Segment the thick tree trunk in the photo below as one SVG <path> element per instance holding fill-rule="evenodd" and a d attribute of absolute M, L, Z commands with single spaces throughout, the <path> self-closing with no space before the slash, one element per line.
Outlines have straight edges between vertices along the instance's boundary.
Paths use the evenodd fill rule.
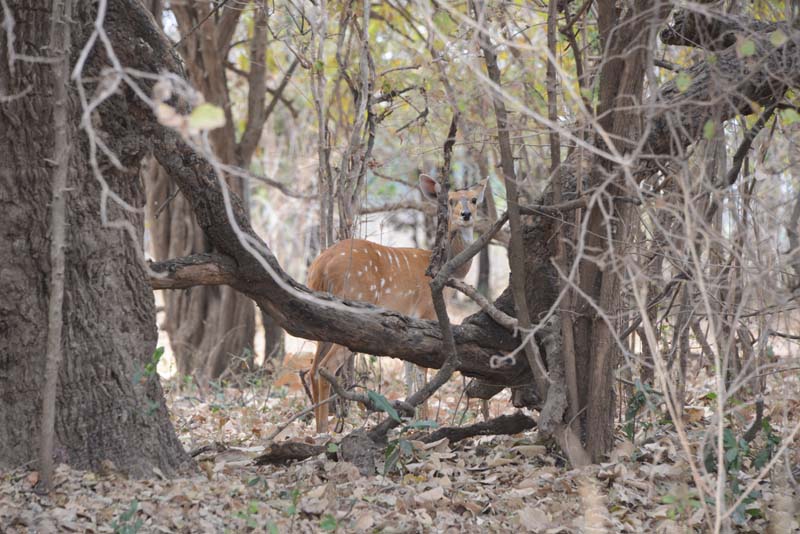
<path fill-rule="evenodd" d="M 140 213 L 122 210 L 108 199 L 108 222 L 125 223 L 136 235 L 103 222 L 101 212 L 101 186 L 89 166 L 87 137 L 77 129 L 82 111 L 73 86 L 68 87 L 68 111 L 71 154 L 68 177 L 65 288 L 63 310 L 63 358 L 59 372 L 55 420 L 55 460 L 80 468 L 97 468 L 107 459 L 132 476 L 149 476 L 155 467 L 170 475 L 188 460 L 169 419 L 157 374 L 144 372 L 156 347 L 153 298 L 140 257 L 143 221 Z M 40 425 L 48 303 L 50 231 L 48 227 L 53 149 L 53 78 L 49 63 L 16 61 L 9 73 L 8 49 L 0 48 L 0 86 L 5 94 L 23 94 L 0 105 L 3 119 L 0 123 L 0 204 L 4 213 L 0 252 L 2 299 L 0 315 L 0 468 L 12 468 L 34 461 Z M 52 3 L 42 0 L 31 3 L 10 2 L 10 13 L 15 19 L 16 52 L 34 57 L 47 56 Z M 144 205 L 143 187 L 137 175 L 100 162 L 108 187 L 132 206 Z M 79 21 L 94 20 L 91 4 L 78 2 L 72 13 L 73 65 L 93 26 Z M 138 140 L 120 136 L 105 139 L 124 165 L 136 169 L 144 147 Z M 128 121 L 123 105 L 113 109 L 103 118 L 123 125 Z M 86 76 L 97 76 L 98 72 L 87 64 Z"/>

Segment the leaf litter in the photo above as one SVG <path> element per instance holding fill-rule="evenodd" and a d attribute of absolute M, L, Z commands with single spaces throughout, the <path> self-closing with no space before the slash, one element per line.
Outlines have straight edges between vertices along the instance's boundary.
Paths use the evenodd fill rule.
<path fill-rule="evenodd" d="M 336 446 L 327 445 L 364 423 L 365 414 L 351 405 L 343 435 L 315 436 L 313 417 L 300 418 L 279 433 L 274 442 L 289 440 L 327 446 L 324 453 L 285 465 L 254 465 L 252 460 L 269 446 L 262 439 L 307 406 L 302 389 L 293 387 L 220 389 L 202 398 L 178 389 L 177 383 L 167 382 L 165 387 L 173 423 L 186 449 L 195 452 L 196 472 L 170 480 L 157 473 L 149 480 L 129 480 L 108 462 L 96 473 L 78 471 L 61 464 L 56 470 L 53 493 L 44 497 L 32 492 L 39 475 L 27 467 L 0 473 L 0 532 L 181 532 L 511 532 L 706 532 L 710 521 L 699 500 L 689 464 L 674 432 L 652 433 L 646 441 L 619 440 L 607 463 L 572 470 L 556 450 L 536 441 L 535 431 L 512 436 L 478 437 L 451 444 L 445 439 L 427 444 L 409 437 L 411 452 L 387 475 L 362 476 L 354 464 L 335 460 Z M 738 532 L 762 532 L 777 525 L 798 530 L 797 494 L 771 490 L 769 480 L 759 485 L 761 514 L 733 527 Z M 464 412 L 460 385 L 453 379 L 435 398 L 431 406 L 440 423 L 474 422 L 480 411 L 473 400 L 471 409 Z M 490 402 L 492 416 L 514 412 L 506 393 Z M 383 376 L 384 394 L 392 398 L 400 397 L 400 384 Z M 698 436 L 706 430 L 693 410 L 687 420 L 687 429 Z"/>

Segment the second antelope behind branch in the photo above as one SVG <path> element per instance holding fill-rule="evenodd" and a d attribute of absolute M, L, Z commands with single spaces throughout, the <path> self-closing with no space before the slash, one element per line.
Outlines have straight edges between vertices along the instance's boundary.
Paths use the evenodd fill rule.
<path fill-rule="evenodd" d="M 361 239 L 348 239 L 339 242 L 322 252 L 309 268 L 308 285 L 312 290 L 330 293 L 341 298 L 363 301 L 417 318 L 433 320 L 435 315 L 429 284 L 430 278 L 425 275 L 431 256 L 431 251 L 414 248 L 389 247 Z M 483 180 L 473 187 L 448 193 L 448 257 L 454 257 L 473 241 L 475 220 L 478 214 L 478 207 L 482 201 L 487 181 Z M 351 353 L 347 347 L 319 341 L 311 370 L 312 396 L 315 404 L 330 397 L 331 385 L 317 372 L 321 367 L 334 374 L 341 368 Z M 434 200 L 441 187 L 434 179 L 421 173 L 419 186 L 427 199 Z M 315 409 L 317 433 L 328 432 L 329 407 L 326 402 Z M 455 272 L 452 277 L 463 278 L 470 269 L 469 261 Z"/>

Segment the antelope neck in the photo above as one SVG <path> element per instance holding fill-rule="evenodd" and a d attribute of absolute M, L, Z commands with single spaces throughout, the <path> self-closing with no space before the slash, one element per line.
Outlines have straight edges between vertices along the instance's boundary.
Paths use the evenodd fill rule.
<path fill-rule="evenodd" d="M 449 243 L 448 260 L 454 257 L 464 250 L 467 246 L 473 242 L 474 238 L 473 234 L 474 230 L 472 227 L 450 230 Z M 471 259 L 453 272 L 452 276 L 459 279 L 463 279 L 469 271 L 472 259 Z"/>

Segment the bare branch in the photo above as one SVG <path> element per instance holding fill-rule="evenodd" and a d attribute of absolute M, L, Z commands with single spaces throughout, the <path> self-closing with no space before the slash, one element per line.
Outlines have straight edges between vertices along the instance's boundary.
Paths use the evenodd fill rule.
<path fill-rule="evenodd" d="M 155 273 L 163 273 L 164 276 L 152 276 L 150 280 L 151 287 L 156 290 L 173 289 L 185 289 L 197 286 L 235 285 L 238 275 L 236 264 L 230 257 L 216 254 L 196 254 L 191 256 L 158 262 L 149 264 L 149 269 Z"/>
<path fill-rule="evenodd" d="M 471 437 L 489 435 L 511 435 L 520 433 L 532 429 L 536 427 L 536 421 L 530 417 L 521 412 L 516 412 L 511 415 L 503 415 L 488 421 L 481 422 L 462 427 L 448 427 L 440 428 L 428 435 L 421 437 L 421 441 L 427 443 L 431 443 L 447 437 L 451 444 Z"/>
<path fill-rule="evenodd" d="M 518 327 L 518 320 L 512 317 L 499 310 L 473 287 L 458 279 L 449 279 L 447 285 L 463 293 L 473 300 L 494 320 L 499 324 L 511 332 L 515 332 Z"/>

